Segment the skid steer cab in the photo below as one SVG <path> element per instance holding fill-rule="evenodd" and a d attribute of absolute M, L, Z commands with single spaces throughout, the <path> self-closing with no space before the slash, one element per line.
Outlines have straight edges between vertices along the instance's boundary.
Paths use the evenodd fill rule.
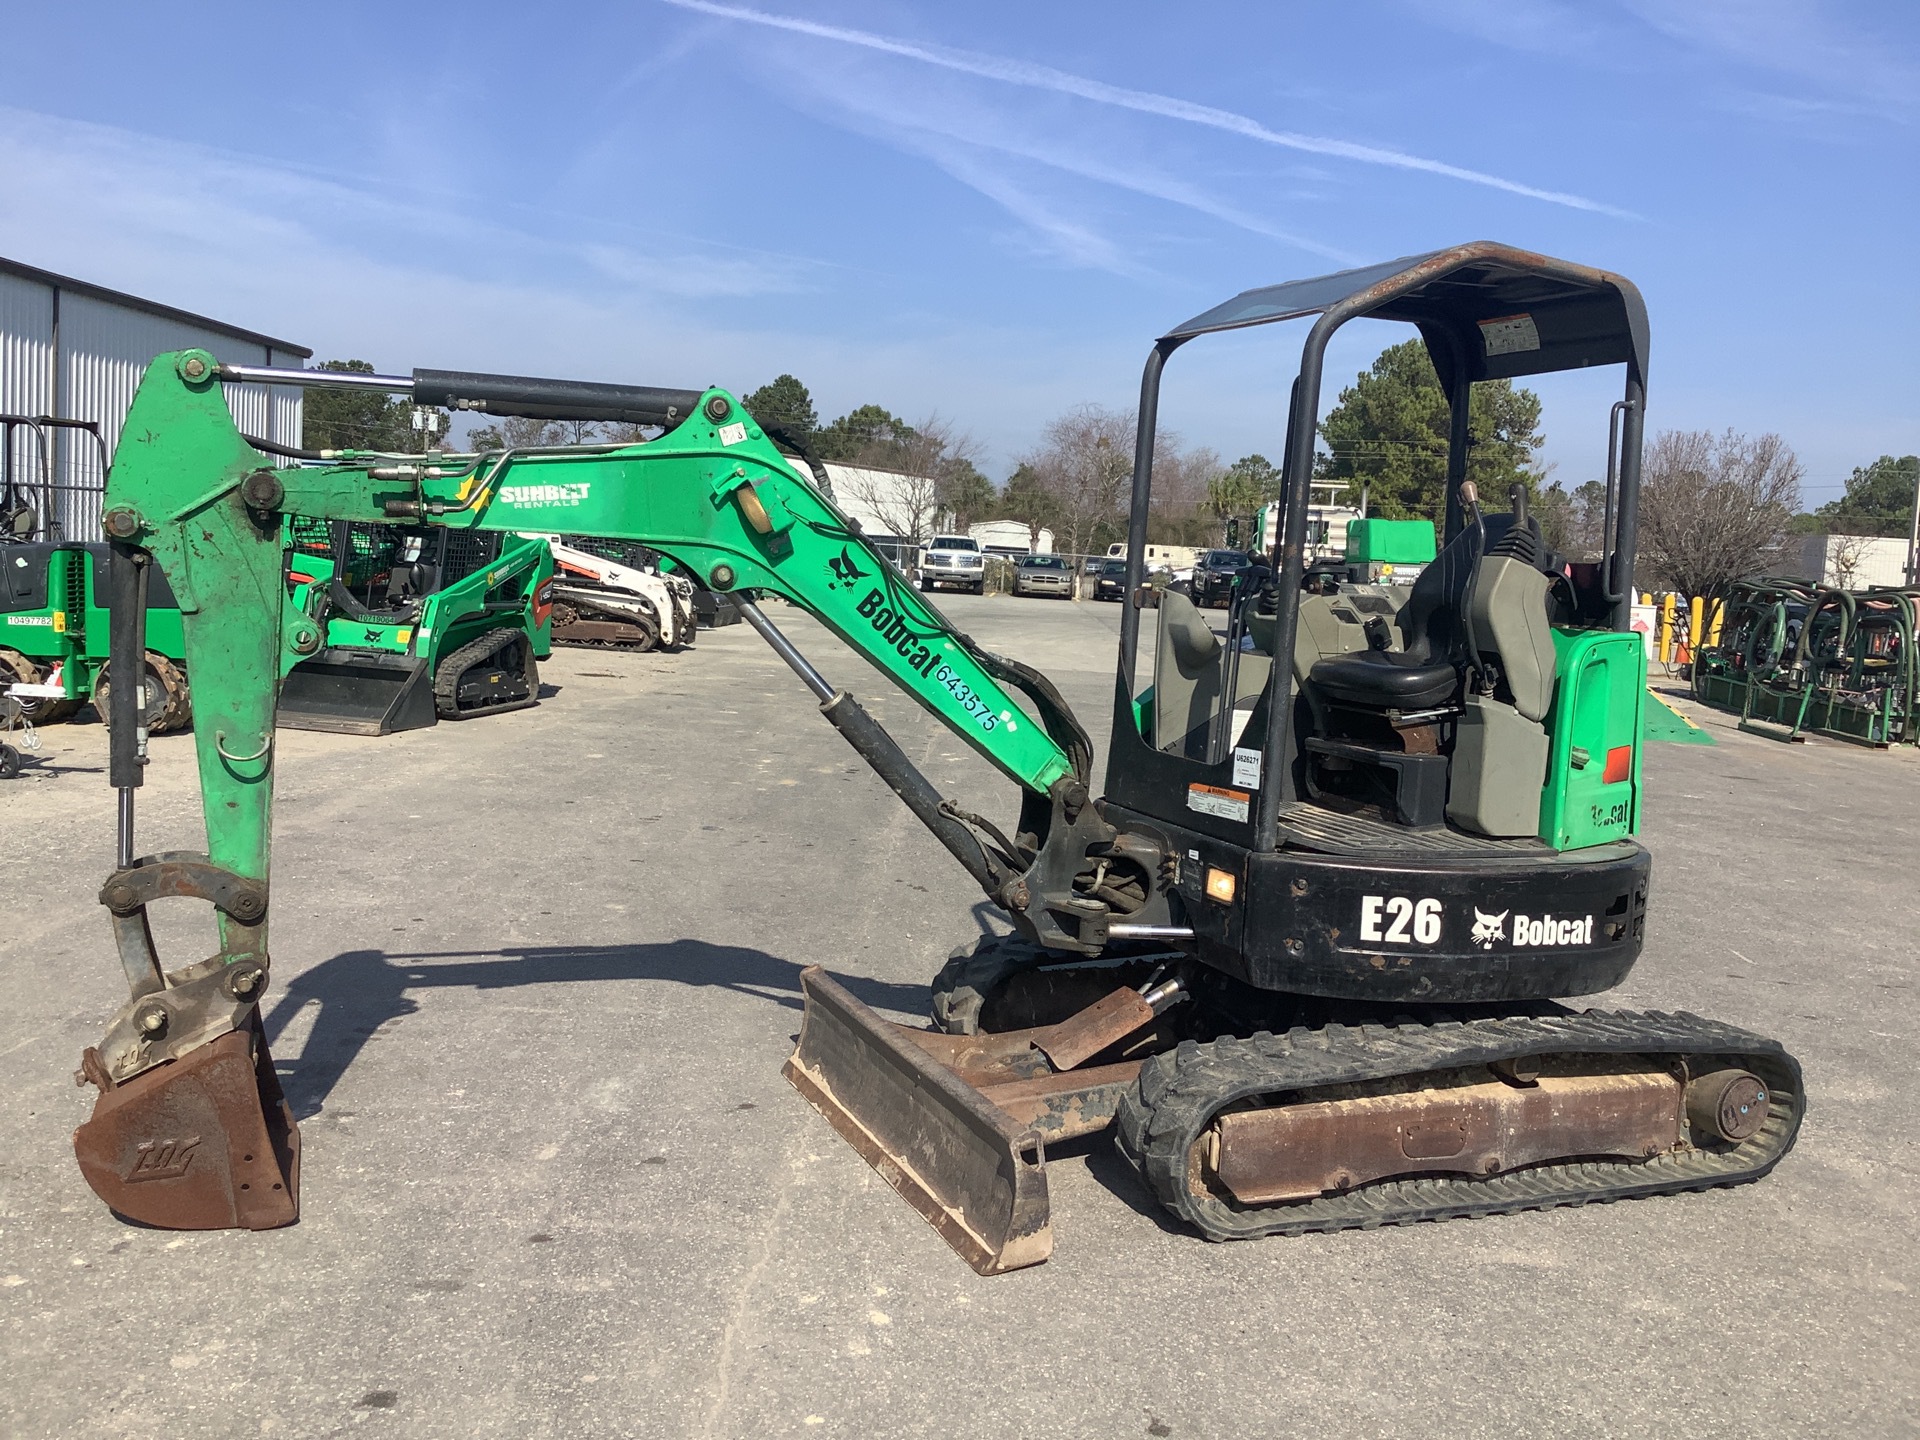
<path fill-rule="evenodd" d="M 155 1224 L 273 1226 L 294 1217 L 299 1145 L 273 1082 L 256 1009 L 266 981 L 275 681 L 313 658 L 324 618 L 285 586 L 282 527 L 311 520 L 391 527 L 370 570 L 333 530 L 326 640 L 392 602 L 399 567 L 444 563 L 435 545 L 498 530 L 646 544 L 732 605 L 793 671 L 826 718 L 979 886 L 1012 931 L 957 950 L 931 986 L 932 1028 L 888 1024 L 817 966 L 803 972 L 803 1026 L 787 1078 L 970 1264 L 987 1273 L 1044 1261 L 1052 1248 L 1046 1147 L 1110 1130 L 1142 1186 L 1186 1227 L 1220 1241 L 1476 1215 L 1728 1185 L 1764 1176 L 1792 1145 L 1802 1112 L 1799 1068 L 1775 1041 L 1693 1016 L 1576 1011 L 1558 1002 L 1617 985 L 1645 942 L 1651 857 L 1637 841 L 1642 646 L 1629 627 L 1648 337 L 1640 294 L 1618 275 L 1487 242 L 1240 294 L 1158 339 L 1143 377 L 1103 796 L 1088 733 L 1046 677 L 957 630 L 726 394 L 423 370 L 409 378 L 248 369 L 191 350 L 155 360 L 127 423 L 152 442 L 124 450 L 108 480 L 115 658 L 135 654 L 151 570 L 194 582 L 185 643 L 201 687 L 195 730 L 209 853 L 135 855 L 132 819 L 139 736 L 116 721 L 111 781 L 121 790 L 120 863 L 102 890 L 132 993 L 82 1067 L 101 1099 L 75 1138 L 83 1172 L 112 1207 Z M 1310 320 L 1292 390 L 1272 543 L 1243 570 L 1219 630 L 1184 595 L 1146 587 L 1160 376 L 1179 349 L 1208 335 L 1293 320 Z M 1433 359 L 1451 414 L 1439 533 L 1361 532 L 1333 569 L 1307 566 L 1323 356 L 1340 326 L 1363 319 L 1415 327 Z M 416 457 L 323 453 L 277 467 L 232 425 L 218 382 L 370 386 L 491 414 L 632 422 L 655 430 L 643 443 Z M 1622 398 L 1595 422 L 1611 453 L 1598 553 L 1554 556 L 1520 493 L 1484 499 L 1474 487 L 1470 403 L 1476 383 L 1591 366 L 1624 371 Z M 997 769 L 1019 793 L 1012 816 L 982 816 L 942 795 L 868 712 L 761 611 L 762 591 L 790 600 Z M 220 913 L 221 953 L 171 969 L 154 952 L 145 904 L 186 894 Z"/>
<path fill-rule="evenodd" d="M 278 723 L 283 727 L 375 736 L 530 706 L 538 700 L 538 661 L 550 655 L 555 561 L 546 539 L 412 526 L 294 519 L 288 523 L 287 579 L 295 605 L 324 627 L 324 643 L 288 673 L 279 700 Z"/>

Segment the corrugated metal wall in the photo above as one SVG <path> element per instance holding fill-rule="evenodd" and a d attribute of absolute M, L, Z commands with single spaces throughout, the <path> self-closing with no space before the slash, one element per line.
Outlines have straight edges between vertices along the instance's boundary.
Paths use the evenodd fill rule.
<path fill-rule="evenodd" d="M 226 363 L 299 367 L 301 359 L 284 351 L 69 290 L 56 291 L 52 285 L 0 273 L 0 410 L 15 414 L 60 416 L 97 422 L 110 457 L 139 381 L 155 354 L 191 347 L 204 348 Z M 105 482 L 98 448 L 84 433 L 56 433 L 52 465 L 57 491 L 48 519 L 65 539 L 101 539 L 99 489 Z M 302 429 L 301 391 L 287 387 L 226 385 L 227 400 L 241 431 L 285 444 L 300 445 Z M 22 428 L 15 435 L 14 464 L 37 466 L 33 433 Z M 54 351 L 56 329 L 59 355 L 56 374 Z"/>
<path fill-rule="evenodd" d="M 52 401 L 53 360 L 52 343 L 53 294 L 50 287 L 0 272 L 0 415 L 37 416 L 49 413 Z M 0 481 L 39 487 L 44 475 L 50 476 L 51 455 L 40 454 L 40 432 L 28 427 L 0 424 Z M 46 497 L 35 499 L 36 509 L 45 509 Z"/>

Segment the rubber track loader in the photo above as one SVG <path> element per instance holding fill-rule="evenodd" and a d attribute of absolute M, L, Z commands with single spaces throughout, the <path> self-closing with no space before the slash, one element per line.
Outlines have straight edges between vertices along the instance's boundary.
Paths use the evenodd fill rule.
<path fill-rule="evenodd" d="M 288 524 L 287 586 L 321 642 L 283 679 L 277 713 L 281 727 L 376 736 L 533 706 L 539 698 L 538 661 L 549 655 L 555 560 L 544 538 L 411 525 L 329 523 L 297 518 Z"/>
<path fill-rule="evenodd" d="M 698 623 L 692 583 L 683 576 L 663 574 L 646 548 L 582 536 L 549 536 L 557 572 L 553 589 L 552 639 L 555 644 L 647 652 L 659 647 L 674 651 L 694 643 Z"/>
<path fill-rule="evenodd" d="M 622 420 L 660 428 L 650 442 L 442 457 L 339 454 L 276 468 L 231 422 L 220 381 L 337 385 L 343 377 L 225 365 L 200 350 L 155 359 L 127 424 L 151 443 L 122 449 L 109 480 L 105 523 L 115 545 L 114 654 L 138 654 L 142 592 L 157 565 L 183 600 L 189 657 L 218 651 L 195 710 L 209 853 L 134 853 L 137 728 L 116 724 L 110 778 L 121 794 L 120 862 L 102 889 L 132 993 L 81 1070 L 102 1093 L 75 1143 L 85 1177 L 113 1210 L 153 1226 L 269 1228 L 298 1215 L 298 1135 L 274 1081 L 257 1010 L 268 979 L 271 736 L 277 683 L 319 641 L 309 616 L 283 599 L 279 538 L 285 517 L 593 535 L 648 544 L 733 603 L 817 699 L 821 712 L 1001 908 L 1012 933 L 957 954 L 933 985 L 934 1028 L 887 1024 L 817 966 L 803 972 L 803 1029 L 786 1076 L 877 1171 L 983 1274 L 1042 1262 L 1052 1249 L 1046 1148 L 1110 1129 L 1144 1187 L 1186 1226 L 1213 1240 L 1379 1225 L 1702 1189 L 1764 1176 L 1793 1145 L 1804 1103 L 1798 1066 L 1776 1041 L 1692 1016 L 1581 1011 L 1559 1002 L 1619 984 L 1645 940 L 1651 858 L 1637 841 L 1644 651 L 1629 627 L 1648 338 L 1641 296 L 1623 277 L 1495 244 L 1479 243 L 1239 295 L 1158 339 L 1143 376 L 1105 796 L 1094 798 L 1091 739 L 1045 676 L 973 643 L 876 551 L 727 394 L 435 371 L 351 378 L 429 403 L 499 414 Z M 1266 580 L 1236 593 L 1221 636 L 1176 592 L 1160 596 L 1150 675 L 1138 674 L 1159 376 L 1180 347 L 1221 330 L 1310 318 L 1285 438 L 1284 502 Z M 1324 353 L 1338 327 L 1362 317 L 1414 324 L 1451 401 L 1446 524 L 1437 556 L 1407 588 L 1305 577 L 1308 502 Z M 1599 365 L 1624 367 L 1624 397 L 1613 407 L 1603 560 L 1575 567 L 1548 553 L 1521 497 L 1483 510 L 1467 472 L 1474 383 Z M 754 602 L 763 590 L 799 605 L 1019 786 L 1019 815 L 1005 826 L 943 798 L 849 692 L 828 680 Z M 186 894 L 214 906 L 220 953 L 170 970 L 153 951 L 144 906 Z"/>

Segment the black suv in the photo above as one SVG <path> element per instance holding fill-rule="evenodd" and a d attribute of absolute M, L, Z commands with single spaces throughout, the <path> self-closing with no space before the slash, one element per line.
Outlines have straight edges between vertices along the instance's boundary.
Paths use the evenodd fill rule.
<path fill-rule="evenodd" d="M 1203 607 L 1214 606 L 1226 607 L 1230 602 L 1236 577 L 1249 566 L 1249 560 L 1244 553 L 1236 550 L 1214 549 L 1201 552 L 1194 564 L 1190 588 L 1191 597 L 1196 605 Z"/>

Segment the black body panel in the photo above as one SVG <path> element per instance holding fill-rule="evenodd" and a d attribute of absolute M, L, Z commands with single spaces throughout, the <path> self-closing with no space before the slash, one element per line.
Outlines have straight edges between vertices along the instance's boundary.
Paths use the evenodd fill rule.
<path fill-rule="evenodd" d="M 50 542 L 8 544 L 0 547 L 0 613 L 22 613 L 46 609 L 48 601 L 48 571 L 50 558 L 59 546 Z"/>
<path fill-rule="evenodd" d="M 95 604 L 102 608 L 107 606 L 107 569 L 112 548 L 105 542 L 85 542 L 78 548 L 84 548 L 89 558 L 89 578 L 90 594 Z M 174 610 L 180 607 L 163 570 L 156 565 L 149 567 L 147 605 L 148 610 Z M 74 548 L 70 543 L 66 548 Z"/>
<path fill-rule="evenodd" d="M 1141 738 L 1133 716 L 1124 676 L 1117 678 L 1106 775 L 1106 795 L 1110 802 L 1145 815 L 1167 810 L 1179 814 L 1178 823 L 1210 836 L 1248 846 L 1253 842 L 1252 791 L 1234 785 L 1232 756 L 1213 766 L 1182 755 L 1160 751 Z M 1248 820 L 1241 821 L 1191 810 L 1181 814 L 1194 785 L 1248 798 Z M 1270 689 L 1258 702 L 1246 727 L 1251 744 L 1257 745 L 1264 734 Z"/>
<path fill-rule="evenodd" d="M 1561 997 L 1602 992 L 1623 980 L 1641 952 L 1651 856 L 1634 841 L 1565 855 L 1544 847 L 1457 853 L 1335 854 L 1292 848 L 1266 853 L 1108 802 L 1102 812 L 1117 829 L 1152 835 L 1176 860 L 1170 884 L 1175 919 L 1194 927 L 1199 960 L 1260 989 L 1331 998 L 1454 1004 Z M 1236 876 L 1236 900 L 1225 906 L 1206 897 L 1206 871 L 1213 867 Z"/>

